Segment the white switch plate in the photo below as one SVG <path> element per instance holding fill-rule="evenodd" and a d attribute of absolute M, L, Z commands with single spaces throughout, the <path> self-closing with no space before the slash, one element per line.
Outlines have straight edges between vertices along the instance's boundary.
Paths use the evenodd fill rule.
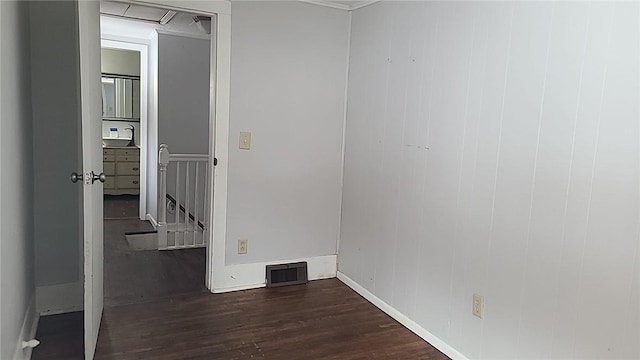
<path fill-rule="evenodd" d="M 472 314 L 480 318 L 483 318 L 483 312 L 484 304 L 482 296 L 477 294 L 473 294 L 473 303 Z"/>
<path fill-rule="evenodd" d="M 240 132 L 239 143 L 239 148 L 245 150 L 249 150 L 251 145 L 251 133 L 249 132 Z"/>
<path fill-rule="evenodd" d="M 238 242 L 238 254 L 247 254 L 247 244 L 248 240 L 246 239 L 239 239 Z"/>

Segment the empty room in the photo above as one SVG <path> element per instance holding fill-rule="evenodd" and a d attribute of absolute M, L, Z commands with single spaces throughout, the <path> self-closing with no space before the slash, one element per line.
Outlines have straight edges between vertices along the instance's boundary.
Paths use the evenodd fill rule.
<path fill-rule="evenodd" d="M 0 8 L 0 359 L 583 359 L 640 359 L 640 2 L 634 1 L 495 1 L 295 0 L 286 1 L 88 0 L 48 1 L 2 0 Z M 136 58 L 127 69 L 107 52 Z"/>

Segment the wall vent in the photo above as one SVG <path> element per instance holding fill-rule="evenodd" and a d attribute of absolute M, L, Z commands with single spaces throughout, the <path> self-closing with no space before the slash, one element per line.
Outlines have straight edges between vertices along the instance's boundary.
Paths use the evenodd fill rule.
<path fill-rule="evenodd" d="M 266 265 L 266 286 L 269 288 L 289 285 L 304 284 L 308 283 L 307 270 L 307 262 L 296 262 L 298 263 L 293 263 L 273 265 Z"/>

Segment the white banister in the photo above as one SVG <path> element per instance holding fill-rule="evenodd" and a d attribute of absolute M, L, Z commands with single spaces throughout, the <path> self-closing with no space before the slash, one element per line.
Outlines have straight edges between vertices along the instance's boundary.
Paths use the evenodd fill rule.
<path fill-rule="evenodd" d="M 169 155 L 168 146 L 165 144 L 161 144 L 159 152 L 159 181 L 158 208 L 158 245 L 160 249 L 167 247 L 167 227 L 166 218 L 167 206 L 166 208 L 167 200 L 167 184 L 166 180 L 167 174 L 167 169 L 169 162 Z"/>
<path fill-rule="evenodd" d="M 207 208 L 200 209 L 209 190 L 207 184 L 207 165 L 209 161 L 209 156 L 200 154 L 170 154 L 167 144 L 161 144 L 159 158 L 159 201 L 158 245 L 160 250 L 202 247 L 206 245 L 206 235 L 208 231 L 206 223 Z M 172 220 L 167 218 L 167 207 L 169 201 L 175 209 Z M 175 190 L 173 194 L 166 193 L 168 188 Z M 201 164 L 204 164 L 204 171 L 201 171 Z M 168 186 L 171 181 L 176 185 Z M 202 212 L 206 216 L 200 219 Z"/>

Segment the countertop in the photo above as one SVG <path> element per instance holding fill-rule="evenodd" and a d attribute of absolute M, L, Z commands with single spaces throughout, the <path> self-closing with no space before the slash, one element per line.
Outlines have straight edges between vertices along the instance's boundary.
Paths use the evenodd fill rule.
<path fill-rule="evenodd" d="M 102 145 L 103 149 L 131 149 L 135 148 L 136 149 L 140 149 L 140 147 L 139 145 L 131 146 L 110 146 Z"/>

